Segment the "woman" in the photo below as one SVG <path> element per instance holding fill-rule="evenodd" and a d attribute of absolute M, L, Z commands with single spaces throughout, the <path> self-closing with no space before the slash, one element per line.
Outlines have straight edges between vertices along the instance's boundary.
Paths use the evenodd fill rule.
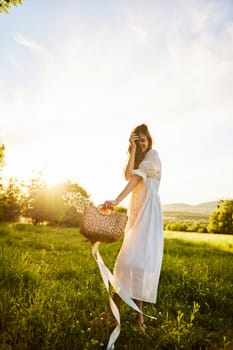
<path fill-rule="evenodd" d="M 142 312 L 142 301 L 156 303 L 158 284 L 162 262 L 163 250 L 163 235 L 161 206 L 158 192 L 161 175 L 161 162 L 157 151 L 152 148 L 152 138 L 146 125 L 143 124 L 136 127 L 131 134 L 129 141 L 130 142 L 128 163 L 125 169 L 125 177 L 128 183 L 121 193 L 113 200 L 105 200 L 104 207 L 111 208 L 117 205 L 131 192 L 132 192 L 128 210 L 128 220 L 123 243 L 115 263 L 113 274 L 118 286 L 126 291 L 128 296 L 132 298 Z M 136 320 L 137 324 L 144 333 L 146 328 L 144 323 L 143 314 L 137 313 Z M 118 307 L 120 303 L 120 299 L 118 295 L 114 294 L 113 298 Z M 111 314 L 109 310 L 108 313 L 101 314 L 102 318 L 108 318 Z"/>

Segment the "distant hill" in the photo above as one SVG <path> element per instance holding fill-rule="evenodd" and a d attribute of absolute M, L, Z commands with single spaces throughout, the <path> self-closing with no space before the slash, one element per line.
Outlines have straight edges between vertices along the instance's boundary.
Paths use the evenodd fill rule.
<path fill-rule="evenodd" d="M 194 213 L 205 214 L 210 215 L 217 207 L 218 201 L 213 201 L 211 202 L 206 202 L 195 205 L 192 205 L 184 203 L 177 203 L 167 204 L 163 205 L 163 212 L 181 212 Z"/>

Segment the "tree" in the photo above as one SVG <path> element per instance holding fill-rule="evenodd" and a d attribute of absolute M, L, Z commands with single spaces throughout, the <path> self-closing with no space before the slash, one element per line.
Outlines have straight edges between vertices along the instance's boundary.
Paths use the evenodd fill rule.
<path fill-rule="evenodd" d="M 6 146 L 2 145 L 0 147 L 0 196 L 1 198 L 1 194 L 3 186 L 2 174 L 2 170 L 4 166 L 5 163 L 4 160 L 5 157 L 4 156 L 5 147 Z"/>
<path fill-rule="evenodd" d="M 27 193 L 24 198 L 23 211 L 23 215 L 29 218 L 31 218 L 34 224 L 37 224 L 46 220 L 46 216 L 47 210 L 45 197 L 46 188 L 46 184 L 40 176 L 38 175 L 32 179 L 30 184 L 28 186 Z"/>
<path fill-rule="evenodd" d="M 4 164 L 4 155 L 5 147 L 3 143 L 0 147 L 0 168 L 1 170 Z"/>
<path fill-rule="evenodd" d="M 78 212 L 76 205 L 77 193 L 82 200 L 88 200 L 89 196 L 85 189 L 84 189 L 76 183 L 69 181 L 64 182 L 49 188 L 43 179 L 39 175 L 32 179 L 28 187 L 28 192 L 25 197 L 23 215 L 32 219 L 33 224 L 38 224 L 44 222 L 54 225 L 79 226 L 82 218 L 82 213 Z"/>
<path fill-rule="evenodd" d="M 0 12 L 3 12 L 8 13 L 8 10 L 13 6 L 15 6 L 19 4 L 22 4 L 23 0 L 0 0 Z"/>
<path fill-rule="evenodd" d="M 80 226 L 82 217 L 82 213 L 85 205 L 91 204 L 89 197 L 90 197 L 86 190 L 77 183 L 72 182 L 68 181 L 57 186 L 57 192 L 55 187 L 52 192 L 58 193 L 57 202 L 60 202 L 62 199 L 62 203 L 64 210 L 64 215 L 62 221 L 62 223 L 68 226 Z"/>
<path fill-rule="evenodd" d="M 15 179 L 11 178 L 10 178 L 7 184 L 4 184 L 1 191 L 0 200 L 0 221 L 7 221 L 11 222 L 18 221 L 19 218 L 21 213 L 21 199 L 22 193 L 19 185 Z"/>
<path fill-rule="evenodd" d="M 218 204 L 217 208 L 211 215 L 209 220 L 208 231 L 208 232 L 219 233 L 228 234 L 232 234 L 233 232 L 233 200 L 220 200 Z"/>

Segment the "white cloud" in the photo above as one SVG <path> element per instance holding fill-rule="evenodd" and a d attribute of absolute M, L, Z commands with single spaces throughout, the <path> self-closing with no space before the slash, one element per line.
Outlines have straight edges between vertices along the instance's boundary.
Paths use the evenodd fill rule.
<path fill-rule="evenodd" d="M 17 43 L 18 44 L 26 47 L 37 53 L 42 54 L 46 51 L 44 47 L 31 38 L 25 36 L 21 34 L 17 35 L 16 34 L 15 40 Z"/>

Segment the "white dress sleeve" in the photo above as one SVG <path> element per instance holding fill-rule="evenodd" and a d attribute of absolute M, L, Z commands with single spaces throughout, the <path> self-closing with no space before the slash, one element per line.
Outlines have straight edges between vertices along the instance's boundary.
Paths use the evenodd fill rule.
<path fill-rule="evenodd" d="M 152 149 L 148 153 L 144 159 L 140 164 L 138 169 L 133 170 L 132 173 L 141 177 L 145 181 L 149 178 L 156 178 L 160 180 L 161 174 L 161 163 L 158 154 L 156 150 Z"/>
<path fill-rule="evenodd" d="M 134 169 L 133 171 L 132 169 L 132 173 L 133 175 L 137 175 L 141 177 L 142 177 L 143 180 L 146 181 L 147 177 L 146 173 L 142 170 L 140 169 Z"/>

